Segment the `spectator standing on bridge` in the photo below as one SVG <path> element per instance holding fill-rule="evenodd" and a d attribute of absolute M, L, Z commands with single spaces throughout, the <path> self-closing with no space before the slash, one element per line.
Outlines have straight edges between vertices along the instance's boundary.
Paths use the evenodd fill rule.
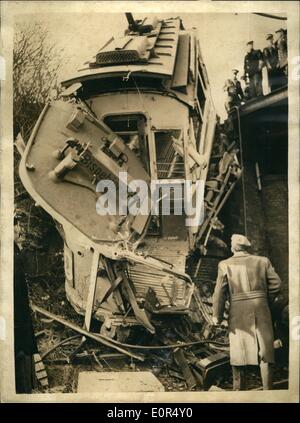
<path fill-rule="evenodd" d="M 230 301 L 229 324 L 230 358 L 233 375 L 233 390 L 246 390 L 246 365 L 259 365 L 264 390 L 272 389 L 272 363 L 274 363 L 273 328 L 270 307 L 278 294 L 281 283 L 280 279 L 268 258 L 252 255 L 247 251 L 251 245 L 246 236 L 234 234 L 231 239 L 231 248 L 233 256 L 219 263 L 217 280 L 213 298 L 213 321 L 216 325 L 222 322 L 227 296 Z"/>
<path fill-rule="evenodd" d="M 250 40 L 247 44 L 247 53 L 244 59 L 244 72 L 245 76 L 248 76 L 249 80 L 249 89 L 250 99 L 264 95 L 263 94 L 262 85 L 262 70 L 264 62 L 263 61 L 263 55 L 261 51 L 253 49 L 254 42 Z"/>
<path fill-rule="evenodd" d="M 237 69 L 232 69 L 233 75 L 234 76 L 230 79 L 226 79 L 224 87 L 224 91 L 227 92 L 227 97 L 225 103 L 225 108 L 228 113 L 234 106 L 238 106 L 240 105 L 244 95 L 242 90 L 240 81 L 238 80 L 237 75 L 239 71 Z"/>
<path fill-rule="evenodd" d="M 247 102 L 250 98 L 250 86 L 249 77 L 244 75 L 240 79 L 244 81 L 244 85 L 243 94 L 244 94 L 243 98 L 244 102 Z"/>
<path fill-rule="evenodd" d="M 282 77 L 282 81 L 281 85 L 286 85 L 287 83 L 288 69 L 288 62 L 287 41 L 287 31 L 282 28 L 276 31 L 274 31 L 278 34 L 278 38 L 275 43 L 275 47 L 277 48 L 278 54 L 278 67 L 281 73 Z"/>
<path fill-rule="evenodd" d="M 278 68 L 279 64 L 278 57 L 278 53 L 277 49 L 274 44 L 274 38 L 272 34 L 268 34 L 266 38 L 268 44 L 263 50 L 263 52 L 264 62 L 267 68 L 269 86 L 271 92 L 273 91 L 280 86 L 279 82 L 280 78 Z"/>
<path fill-rule="evenodd" d="M 235 69 L 232 70 L 233 74 L 233 82 L 236 89 L 236 94 L 241 102 L 243 100 L 244 96 L 243 90 L 242 89 L 241 84 L 237 76 L 237 75 L 239 72 L 239 70 Z"/>

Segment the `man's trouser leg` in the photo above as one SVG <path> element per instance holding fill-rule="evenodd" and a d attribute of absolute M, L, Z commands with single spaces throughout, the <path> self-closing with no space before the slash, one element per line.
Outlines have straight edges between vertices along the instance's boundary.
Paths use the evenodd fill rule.
<path fill-rule="evenodd" d="M 275 90 L 277 87 L 278 82 L 276 76 L 276 71 L 272 70 L 268 70 L 268 77 L 269 87 L 271 92 Z"/>
<path fill-rule="evenodd" d="M 246 366 L 232 366 L 233 382 L 233 389 L 234 391 L 239 390 L 246 390 Z"/>
<path fill-rule="evenodd" d="M 253 75 L 249 77 L 249 95 L 250 99 L 254 98 L 256 97 L 255 82 L 254 77 L 255 79 L 255 75 Z"/>
<path fill-rule="evenodd" d="M 254 76 L 254 80 L 256 96 L 258 97 L 263 95 L 262 84 L 262 74 L 260 73 L 256 73 Z"/>
<path fill-rule="evenodd" d="M 273 388 L 273 368 L 272 364 L 261 360 L 260 363 L 260 367 L 261 377 L 264 391 L 265 390 L 272 390 Z"/>

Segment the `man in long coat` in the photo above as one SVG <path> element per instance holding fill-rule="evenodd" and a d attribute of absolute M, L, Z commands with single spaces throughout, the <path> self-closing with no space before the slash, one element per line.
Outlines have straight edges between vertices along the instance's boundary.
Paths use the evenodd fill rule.
<path fill-rule="evenodd" d="M 247 44 L 247 53 L 244 59 L 244 75 L 249 78 L 249 89 L 250 99 L 255 98 L 263 95 L 262 82 L 262 68 L 264 63 L 263 58 L 262 51 L 253 49 L 254 42 L 250 40 Z"/>
<path fill-rule="evenodd" d="M 233 374 L 233 390 L 246 390 L 246 365 L 259 365 L 264 389 L 272 389 L 272 363 L 274 363 L 273 328 L 269 304 L 273 302 L 279 291 L 281 281 L 268 258 L 252 255 L 247 250 L 251 245 L 248 239 L 242 235 L 233 235 L 231 239 L 231 248 L 233 256 L 219 263 L 217 280 L 213 300 L 213 319 L 215 324 L 219 324 L 223 320 L 223 316 L 226 300 L 229 296 L 230 305 L 229 324 L 230 358 Z"/>
<path fill-rule="evenodd" d="M 274 44 L 274 38 L 272 34 L 268 34 L 266 38 L 268 44 L 263 50 L 264 62 L 267 68 L 269 86 L 271 92 L 278 88 L 280 85 L 280 78 L 278 70 L 279 64 L 278 56 L 278 52 Z"/>
<path fill-rule="evenodd" d="M 274 31 L 278 34 L 278 38 L 275 43 L 275 47 L 277 48 L 278 56 L 278 70 L 280 77 L 280 86 L 285 86 L 288 82 L 288 60 L 287 31 L 282 28 L 276 31 Z"/>
<path fill-rule="evenodd" d="M 287 43 L 287 31 L 281 28 L 278 30 L 274 32 L 278 34 L 278 38 L 275 43 L 275 46 L 278 50 L 278 55 L 279 67 L 284 73 L 287 77 L 288 56 Z"/>

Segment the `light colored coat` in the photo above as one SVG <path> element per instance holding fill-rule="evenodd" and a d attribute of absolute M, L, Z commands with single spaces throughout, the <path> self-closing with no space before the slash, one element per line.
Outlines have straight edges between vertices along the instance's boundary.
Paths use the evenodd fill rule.
<path fill-rule="evenodd" d="M 219 263 L 217 280 L 213 300 L 213 314 L 219 321 L 223 321 L 223 316 L 226 299 L 228 297 L 230 301 L 229 326 L 230 358 L 231 364 L 236 366 L 247 365 L 255 365 L 259 364 L 259 358 L 270 363 L 274 363 L 273 332 L 273 328 L 269 304 L 279 291 L 281 282 L 269 259 L 265 257 L 251 255 L 243 250 L 235 253 L 232 257 Z"/>

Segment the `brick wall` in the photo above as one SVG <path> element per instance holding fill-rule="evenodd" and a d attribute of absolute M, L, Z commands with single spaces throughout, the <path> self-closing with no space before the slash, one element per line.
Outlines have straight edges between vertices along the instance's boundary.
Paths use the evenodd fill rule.
<path fill-rule="evenodd" d="M 276 270 L 283 282 L 284 289 L 287 293 L 288 287 L 288 204 L 288 194 L 287 177 L 284 175 L 268 175 L 263 178 L 262 200 L 263 204 L 265 219 L 265 228 L 269 254 L 269 256 Z"/>
<path fill-rule="evenodd" d="M 287 177 L 284 175 L 267 175 L 262 178 L 262 192 L 258 191 L 255 173 L 254 164 L 248 164 L 245 169 L 244 176 L 245 199 L 246 209 L 247 234 L 252 243 L 252 253 L 269 257 L 272 263 L 283 282 L 283 293 L 287 296 L 288 290 L 288 198 Z M 243 185 L 241 180 L 235 191 L 229 200 L 223 215 L 223 220 L 226 230 L 225 235 L 228 241 L 232 233 L 238 233 L 245 234 L 244 216 L 243 207 Z"/>

